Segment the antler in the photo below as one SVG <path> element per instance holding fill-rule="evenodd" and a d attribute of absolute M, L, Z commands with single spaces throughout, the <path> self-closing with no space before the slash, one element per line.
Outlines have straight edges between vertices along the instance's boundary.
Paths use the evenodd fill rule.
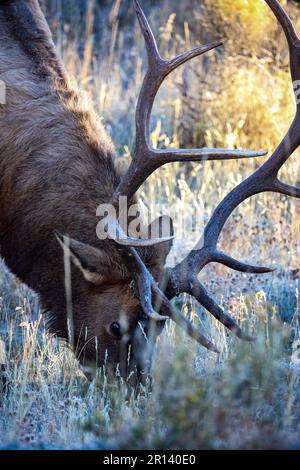
<path fill-rule="evenodd" d="M 182 262 L 166 272 L 166 295 L 162 292 L 145 267 L 142 271 L 143 276 L 138 286 L 141 299 L 146 296 L 147 302 L 146 314 L 153 293 L 155 299 L 160 305 L 160 311 L 186 329 L 187 333 L 205 347 L 216 352 L 217 348 L 211 342 L 201 335 L 185 317 L 173 307 L 169 299 L 182 293 L 190 294 L 217 319 L 240 338 L 246 340 L 253 339 L 244 333 L 239 326 L 209 295 L 198 279 L 198 274 L 208 263 L 217 262 L 241 272 L 264 273 L 274 271 L 270 268 L 253 266 L 234 259 L 217 249 L 218 240 L 225 223 L 235 208 L 242 202 L 252 196 L 267 191 L 275 192 L 300 198 L 300 188 L 281 182 L 278 178 L 279 170 L 300 144 L 300 103 L 297 103 L 296 114 L 287 134 L 269 159 L 257 170 L 228 194 L 215 210 L 204 232 L 204 236 Z M 262 155 L 265 152 L 247 152 L 203 149 L 193 150 L 160 151 L 151 149 L 147 136 L 150 113 L 155 94 L 164 77 L 179 64 L 192 57 L 219 45 L 215 44 L 196 49 L 170 61 L 163 61 L 160 57 L 149 25 L 137 2 L 135 2 L 137 12 L 146 42 L 148 54 L 148 69 L 139 100 L 137 114 L 137 133 L 136 148 L 131 166 L 114 194 L 114 203 L 120 194 L 126 194 L 130 197 L 142 183 L 158 166 L 171 161 L 201 161 L 207 159 L 223 159 Z M 300 79 L 300 41 L 289 17 L 277 0 L 265 0 L 283 28 L 289 46 L 291 75 L 293 83 Z M 142 262 L 135 248 L 129 247 L 129 255 L 140 273 Z"/>
<path fill-rule="evenodd" d="M 157 169 L 165 164 L 173 162 L 181 162 L 196 161 L 237 159 L 261 156 L 267 153 L 263 151 L 251 151 L 203 148 L 199 149 L 167 149 L 159 150 L 151 147 L 149 139 L 149 122 L 154 100 L 159 88 L 166 77 L 178 67 L 193 58 L 218 47 L 222 45 L 222 42 L 214 42 L 207 45 L 196 47 L 169 60 L 162 59 L 159 53 L 156 42 L 148 22 L 137 0 L 134 1 L 136 12 L 147 49 L 148 64 L 146 73 L 139 96 L 136 111 L 136 137 L 134 153 L 131 164 L 126 174 L 115 191 L 111 201 L 117 206 L 120 195 L 124 195 L 131 198 L 148 177 Z"/>
<path fill-rule="evenodd" d="M 269 191 L 300 198 L 300 188 L 292 186 L 282 182 L 278 179 L 278 173 L 280 169 L 300 144 L 300 103 L 297 101 L 296 115 L 285 137 L 268 160 L 257 170 L 243 182 L 233 189 L 223 200 L 215 210 L 204 232 L 204 237 L 182 262 L 169 271 L 169 280 L 167 288 L 168 295 L 172 297 L 182 292 L 190 294 L 194 297 L 223 324 L 240 336 L 240 331 L 233 326 L 231 317 L 222 310 L 208 294 L 197 278 L 198 273 L 210 262 L 218 262 L 238 271 L 254 273 L 261 273 L 273 271 L 269 268 L 252 266 L 234 259 L 216 249 L 219 237 L 226 221 L 236 207 L 243 201 L 256 194 Z M 286 36 L 289 47 L 291 76 L 294 83 L 300 79 L 300 42 L 291 20 L 277 0 L 266 0 L 282 27 Z"/>

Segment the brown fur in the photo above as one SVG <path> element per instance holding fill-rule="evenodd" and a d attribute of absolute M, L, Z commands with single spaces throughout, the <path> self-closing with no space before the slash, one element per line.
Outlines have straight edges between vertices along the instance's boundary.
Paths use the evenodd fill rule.
<path fill-rule="evenodd" d="M 98 285 L 86 280 L 81 269 L 72 262 L 72 295 L 75 341 L 81 359 L 86 355 L 90 360 L 98 349 L 97 362 L 102 365 L 106 349 L 109 354 L 108 360 L 115 364 L 119 361 L 120 347 L 108 331 L 110 323 L 124 314 L 127 318 L 130 331 L 135 327 L 140 308 L 130 286 L 131 278 L 114 243 L 109 241 L 99 241 L 96 235 L 96 208 L 100 203 L 108 202 L 120 178 L 114 166 L 115 154 L 113 145 L 98 117 L 77 90 L 72 87 L 62 65 L 57 57 L 48 26 L 36 0 L 7 0 L 0 3 L 0 79 L 5 82 L 7 91 L 6 104 L 0 106 L 0 233 L 1 253 L 12 272 L 39 294 L 44 307 L 49 313 L 49 330 L 67 339 L 67 332 L 63 252 L 54 235 L 57 231 L 100 250 L 106 259 L 102 267 L 95 258 L 93 269 L 103 276 L 103 281 Z M 168 251 L 167 247 L 154 256 L 152 250 L 142 255 L 147 263 L 157 272 Z M 123 276 L 113 275 L 118 269 Z M 112 262 L 107 270 L 107 259 Z"/>

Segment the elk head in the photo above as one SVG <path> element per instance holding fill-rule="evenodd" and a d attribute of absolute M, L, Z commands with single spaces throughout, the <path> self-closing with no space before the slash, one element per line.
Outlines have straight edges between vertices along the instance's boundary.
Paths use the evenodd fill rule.
<path fill-rule="evenodd" d="M 78 359 L 86 365 L 105 366 L 106 373 L 112 376 L 119 373 L 123 378 L 132 375 L 131 383 L 136 377 L 135 371 L 140 376 L 141 371 L 148 372 L 150 367 L 152 352 L 156 337 L 162 330 L 166 317 L 160 316 L 154 312 L 146 315 L 141 306 L 135 282 L 138 278 L 132 276 L 132 271 L 135 267 L 125 249 L 114 246 L 112 242 L 106 241 L 103 248 L 76 240 L 57 233 L 56 237 L 64 252 L 66 293 L 72 305 L 66 303 L 66 307 L 69 312 L 69 328 L 74 330 L 68 332 L 69 339 L 75 349 Z M 152 276 L 157 280 L 162 279 L 166 259 L 172 245 L 172 237 L 156 246 L 138 247 L 139 253 Z M 164 227 L 168 227 L 169 234 L 173 232 L 172 221 L 167 215 L 156 219 L 148 227 L 146 231 L 153 234 L 161 235 Z M 72 284 L 68 287 L 68 278 L 66 274 L 70 270 Z M 80 317 L 80 331 L 75 327 Z M 85 311 L 86 319 L 82 318 Z M 150 325 L 151 319 L 155 320 Z"/>

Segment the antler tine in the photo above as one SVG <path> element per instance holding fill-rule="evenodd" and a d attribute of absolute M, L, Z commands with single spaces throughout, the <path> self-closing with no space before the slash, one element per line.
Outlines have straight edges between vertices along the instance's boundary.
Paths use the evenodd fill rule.
<path fill-rule="evenodd" d="M 182 53 L 172 59 L 166 60 L 162 59 L 159 53 L 155 39 L 149 24 L 137 0 L 134 0 L 135 9 L 146 45 L 148 61 L 147 70 L 139 96 L 136 111 L 136 137 L 135 148 L 131 164 L 126 174 L 115 191 L 112 198 L 112 202 L 117 205 L 120 194 L 131 198 L 147 178 L 157 169 L 161 166 L 168 163 L 175 162 L 218 160 L 237 159 L 262 156 L 268 152 L 262 151 L 250 151 L 223 149 L 210 149 L 206 148 L 194 149 L 170 149 L 158 150 L 151 147 L 149 136 L 149 125 L 150 117 L 155 97 L 159 88 L 166 77 L 179 66 L 191 59 L 222 45 L 222 42 L 214 42 L 210 44 L 197 47 L 187 52 Z"/>
<path fill-rule="evenodd" d="M 241 272 L 248 273 L 253 273 L 260 274 L 273 272 L 275 270 L 274 268 L 266 267 L 254 266 L 250 264 L 241 262 L 229 256 L 222 252 L 218 251 L 217 251 L 214 257 L 214 262 L 217 262 L 222 264 L 230 268 Z"/>
<path fill-rule="evenodd" d="M 198 273 L 210 262 L 218 262 L 238 271 L 259 273 L 272 272 L 272 268 L 255 267 L 238 261 L 218 251 L 217 244 L 222 230 L 227 220 L 235 208 L 242 202 L 252 196 L 260 193 L 270 191 L 300 198 L 300 188 L 289 185 L 280 181 L 277 176 L 280 169 L 300 144 L 300 103 L 297 102 L 296 115 L 285 137 L 268 160 L 257 170 L 243 182 L 233 189 L 216 208 L 204 232 L 204 236 L 182 262 L 169 271 L 169 280 L 167 288 L 168 296 L 171 297 L 183 292 L 191 294 L 216 317 L 221 314 L 218 306 L 208 295 L 203 286 L 196 282 Z M 292 79 L 300 75 L 300 44 L 291 21 L 277 0 L 265 0 L 281 24 L 289 43 L 291 60 L 290 62 Z M 234 331 L 241 337 L 240 332 Z M 227 315 L 224 321 L 228 321 Z"/>
<path fill-rule="evenodd" d="M 127 247 L 135 246 L 136 247 L 144 247 L 156 245 L 164 242 L 172 240 L 174 236 L 155 238 L 147 239 L 130 237 L 125 233 L 119 223 L 114 217 L 110 217 L 108 223 L 108 229 L 107 234 L 109 238 L 116 241 L 119 245 Z M 104 225 L 105 221 L 104 219 L 103 223 Z"/>
<path fill-rule="evenodd" d="M 171 303 L 158 287 L 154 281 L 152 281 L 152 289 L 154 293 L 159 299 L 161 303 L 161 311 L 164 313 L 186 332 L 189 336 L 207 349 L 213 352 L 218 353 L 220 352 L 218 348 L 208 339 L 197 330 L 188 319 L 177 310 Z"/>
<path fill-rule="evenodd" d="M 277 179 L 275 179 L 274 184 L 275 187 L 276 185 L 276 191 L 279 193 L 289 196 L 297 198 L 300 198 L 300 188 L 295 186 L 284 183 Z"/>
<path fill-rule="evenodd" d="M 152 319 L 162 319 L 153 310 L 151 298 L 152 291 L 161 303 L 160 310 L 167 316 L 186 329 L 187 333 L 208 349 L 218 352 L 216 346 L 200 334 L 187 319 L 176 310 L 168 300 L 181 293 L 189 293 L 222 323 L 240 338 L 247 340 L 254 339 L 244 333 L 238 325 L 209 295 L 197 278 L 199 272 L 210 262 L 218 262 L 238 271 L 258 273 L 271 272 L 272 268 L 258 267 L 240 262 L 217 250 L 218 239 L 227 220 L 233 211 L 241 202 L 254 195 L 268 191 L 276 192 L 300 198 L 300 188 L 293 187 L 278 180 L 278 171 L 300 144 L 300 103 L 297 102 L 296 116 L 287 134 L 269 159 L 257 170 L 243 182 L 233 189 L 216 208 L 204 232 L 204 237 L 182 262 L 165 272 L 168 277 L 166 292 L 168 296 L 164 295 L 156 284 L 134 248 L 130 247 L 129 252 L 134 262 L 137 275 L 139 293 L 144 311 Z M 135 2 L 143 28 L 143 33 L 148 42 L 147 46 L 149 62 L 156 66 L 153 70 L 148 69 L 139 98 L 137 110 L 137 126 L 136 149 L 128 172 L 115 192 L 113 199 L 115 203 L 120 193 L 131 197 L 149 175 L 159 166 L 168 161 L 176 155 L 176 162 L 190 159 L 201 160 L 204 152 L 212 159 L 220 155 L 229 159 L 230 151 L 216 149 L 182 150 L 160 151 L 151 149 L 148 143 L 148 128 L 151 109 L 157 91 L 163 79 L 175 66 L 187 58 L 189 53 L 169 61 L 163 61 L 159 55 L 152 32 L 137 2 Z M 291 76 L 293 80 L 300 78 L 300 44 L 291 21 L 277 0 L 266 0 L 283 28 L 289 44 Z"/>
<path fill-rule="evenodd" d="M 145 266 L 135 248 L 131 247 L 124 255 L 127 259 L 127 265 L 132 265 L 135 278 L 136 278 L 140 301 L 145 314 L 152 320 L 157 321 L 163 321 L 169 318 L 185 330 L 188 335 L 206 348 L 214 352 L 219 353 L 218 348 L 209 340 L 203 335 L 197 331 L 190 321 L 185 318 L 170 302 L 163 292 L 160 289 Z M 154 294 L 155 298 L 159 300 L 160 310 L 164 315 L 157 314 L 152 306 L 152 291 Z"/>
<path fill-rule="evenodd" d="M 148 59 L 148 66 L 154 65 L 162 60 L 159 53 L 156 41 L 150 26 L 146 17 L 144 13 L 137 0 L 134 0 L 134 5 L 136 13 L 140 26 L 143 36 L 145 41 Z"/>
<path fill-rule="evenodd" d="M 136 251 L 132 246 L 128 252 L 124 253 L 124 257 L 127 257 L 127 266 L 134 265 L 132 270 L 137 286 L 140 300 L 142 308 L 147 317 L 152 320 L 157 321 L 163 321 L 168 319 L 169 317 L 158 314 L 154 309 L 152 305 L 152 300 L 151 289 L 152 281 L 151 276 L 149 272 Z"/>
<path fill-rule="evenodd" d="M 281 24 L 289 45 L 293 44 L 294 43 L 299 40 L 298 36 L 296 32 L 293 24 L 291 20 L 288 15 L 283 8 L 277 1 L 271 0 L 265 0 L 268 5 L 271 9 L 276 17 L 279 23 Z"/>
<path fill-rule="evenodd" d="M 193 276 L 190 283 L 190 288 L 188 293 L 201 303 L 202 306 L 207 310 L 220 322 L 227 328 L 232 331 L 235 335 L 241 339 L 248 341 L 253 341 L 254 338 L 244 333 L 234 319 L 223 310 L 209 295 L 204 287 L 197 278 L 197 276 Z"/>

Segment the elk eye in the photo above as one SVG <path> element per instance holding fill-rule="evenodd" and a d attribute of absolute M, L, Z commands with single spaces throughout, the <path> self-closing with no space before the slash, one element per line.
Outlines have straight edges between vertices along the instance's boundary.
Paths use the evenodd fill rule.
<path fill-rule="evenodd" d="M 118 339 L 122 338 L 121 337 L 121 328 L 119 323 L 117 322 L 112 322 L 110 326 L 110 331 L 113 336 Z"/>

